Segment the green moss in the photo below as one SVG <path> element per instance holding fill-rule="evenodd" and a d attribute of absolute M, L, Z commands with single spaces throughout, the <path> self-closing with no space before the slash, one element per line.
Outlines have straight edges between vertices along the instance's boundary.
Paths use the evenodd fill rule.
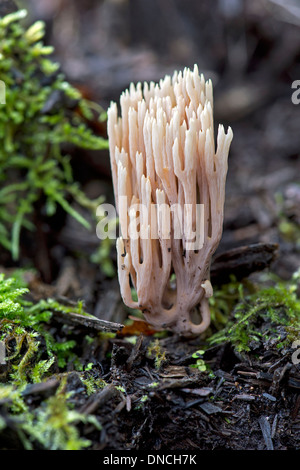
<path fill-rule="evenodd" d="M 24 392 L 29 384 L 40 383 L 59 371 L 65 372 L 67 364 L 72 361 L 74 367 L 78 366 L 79 371 L 83 369 L 80 359 L 75 352 L 76 342 L 62 337 L 57 341 L 50 331 L 49 323 L 55 310 L 67 315 L 70 311 L 84 314 L 82 303 L 78 302 L 77 307 L 67 307 L 52 299 L 39 301 L 35 303 L 24 300 L 24 296 L 29 292 L 18 272 L 15 277 L 6 278 L 0 273 L 0 343 L 5 346 L 5 357 L 1 357 L 1 363 L 6 365 L 0 377 L 0 400 L 6 411 L 0 421 L 0 433 L 6 433 L 6 429 L 12 422 L 24 449 L 35 449 L 41 447 L 48 450 L 79 450 L 90 445 L 89 441 L 80 437 L 78 425 L 81 422 L 90 422 L 99 429 L 99 423 L 93 416 L 89 417 L 82 415 L 74 410 L 72 404 L 72 395 L 65 391 L 65 381 L 64 374 L 60 375 L 61 385 L 54 396 L 43 400 L 40 406 L 30 408 L 26 402 Z M 81 379 L 89 395 L 105 385 L 104 381 L 98 380 L 87 372 Z"/>
<path fill-rule="evenodd" d="M 81 437 L 78 426 L 79 423 L 91 423 L 98 429 L 102 428 L 94 416 L 86 416 L 74 410 L 69 400 L 71 394 L 64 391 L 65 381 L 63 381 L 54 396 L 44 400 L 41 407 L 30 410 L 23 397 L 21 391 L 10 386 L 0 385 L 0 399 L 5 399 L 9 400 L 5 406 L 7 415 L 0 420 L 0 432 L 5 433 L 8 426 L 14 426 L 17 430 L 18 437 L 22 445 L 25 450 L 41 449 L 48 450 L 80 450 L 90 446 L 91 442 L 86 439 Z"/>
<path fill-rule="evenodd" d="M 9 365 L 10 377 L 14 384 L 20 386 L 25 385 L 29 382 L 40 382 L 55 361 L 58 368 L 63 368 L 70 361 L 79 360 L 74 351 L 76 344 L 75 340 L 56 340 L 48 330 L 47 326 L 55 310 L 67 315 L 71 312 L 84 314 L 80 301 L 77 306 L 67 307 L 52 299 L 44 300 L 35 303 L 24 300 L 23 296 L 29 291 L 24 287 L 20 287 L 20 281 L 13 277 L 5 279 L 3 274 L 0 274 L 0 339 L 5 346 L 7 354 L 6 359 Z"/>
<path fill-rule="evenodd" d="M 103 379 L 94 377 L 90 375 L 86 377 L 81 377 L 81 382 L 85 385 L 88 396 L 89 396 L 95 393 L 106 386 L 107 384 Z"/>
<path fill-rule="evenodd" d="M 93 212 L 102 200 L 90 201 L 83 193 L 73 179 L 70 159 L 65 150 L 71 145 L 94 150 L 108 148 L 107 140 L 93 134 L 88 125 L 91 119 L 103 119 L 104 113 L 100 106 L 83 99 L 79 91 L 69 84 L 60 70 L 60 66 L 48 57 L 54 49 L 43 44 L 44 25 L 40 20 L 26 29 L 23 23 L 27 11 L 23 10 L 0 18 L 0 81 L 5 84 L 5 103 L 0 105 L 0 244 L 12 253 L 14 259 L 18 259 L 20 234 L 23 229 L 34 230 L 37 218 L 44 214 L 49 217 L 53 216 L 58 205 L 89 229 L 89 222 L 71 206 L 70 200 L 74 199 L 82 206 L 91 208 Z"/>
<path fill-rule="evenodd" d="M 167 360 L 166 355 L 166 351 L 163 351 L 161 347 L 160 343 L 158 339 L 153 340 L 148 347 L 147 352 L 147 356 L 152 359 L 154 359 L 155 368 L 158 370 L 162 367 L 162 365 L 166 363 Z"/>
<path fill-rule="evenodd" d="M 230 305 L 232 308 L 232 314 L 227 316 L 227 324 L 216 333 L 209 338 L 209 344 L 217 344 L 228 341 L 231 342 L 237 351 L 249 351 L 255 343 L 259 344 L 263 340 L 265 341 L 272 340 L 279 348 L 287 345 L 292 341 L 299 338 L 300 330 L 300 300 L 298 291 L 299 287 L 300 274 L 300 270 L 292 276 L 291 281 L 286 281 L 270 276 L 267 285 L 263 285 L 263 279 L 261 285 L 251 285 L 250 292 L 245 291 L 245 286 L 241 283 L 236 283 L 235 292 L 235 297 L 232 283 L 222 288 L 218 293 L 214 301 L 214 307 L 217 311 L 219 299 L 222 299 L 221 308 L 219 309 L 228 312 L 228 308 L 224 309 L 224 298 L 226 301 L 226 294 L 229 290 L 233 296 L 230 296 Z"/>

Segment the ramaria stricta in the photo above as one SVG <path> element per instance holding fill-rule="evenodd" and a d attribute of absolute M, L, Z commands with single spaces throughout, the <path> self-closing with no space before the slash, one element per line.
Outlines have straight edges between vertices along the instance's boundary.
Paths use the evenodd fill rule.
<path fill-rule="evenodd" d="M 213 93 L 211 80 L 206 81 L 196 65 L 193 71 L 186 68 L 181 72 L 166 77 L 157 83 L 131 85 L 120 97 L 120 118 L 116 103 L 111 103 L 108 112 L 108 130 L 111 164 L 116 206 L 118 212 L 121 234 L 117 241 L 119 283 L 123 300 L 128 307 L 140 309 L 148 323 L 157 328 L 166 328 L 183 335 L 199 334 L 206 330 L 210 323 L 209 297 L 213 294 L 210 278 L 211 259 L 220 241 L 222 233 L 225 192 L 229 148 L 233 135 L 230 127 L 226 134 L 221 124 L 218 129 L 216 150 L 213 121 Z M 132 287 L 136 290 L 137 302 L 132 297 Z"/>

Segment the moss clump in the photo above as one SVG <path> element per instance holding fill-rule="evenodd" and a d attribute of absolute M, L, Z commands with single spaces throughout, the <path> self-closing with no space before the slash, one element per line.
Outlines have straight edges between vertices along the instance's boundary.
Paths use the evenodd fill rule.
<path fill-rule="evenodd" d="M 251 292 L 245 292 L 241 283 L 235 283 L 236 287 L 236 295 L 233 301 L 233 288 L 234 282 L 222 288 L 214 301 L 214 308 L 218 312 L 218 298 L 222 299 L 222 292 L 224 293 L 224 297 L 220 306 L 220 310 L 224 316 L 224 298 L 226 299 L 229 287 L 231 294 L 229 297 L 234 303 L 231 316 L 227 317 L 227 321 L 226 326 L 209 338 L 209 344 L 218 344 L 229 340 L 237 351 L 249 351 L 254 345 L 258 346 L 261 341 L 271 341 L 279 348 L 287 345 L 294 340 L 299 338 L 300 332 L 300 300 L 298 291 L 300 278 L 300 270 L 292 276 L 290 281 L 284 281 L 273 277 L 267 286 L 251 286 Z"/>
<path fill-rule="evenodd" d="M 44 400 L 41 406 L 31 410 L 22 394 L 20 389 L 13 386 L 0 384 L 0 400 L 5 411 L 2 417 L 0 413 L 0 435 L 5 443 L 7 431 L 11 428 L 17 430 L 18 441 L 18 446 L 25 450 L 43 449 L 44 450 L 81 450 L 91 445 L 90 441 L 80 436 L 78 425 L 80 423 L 91 423 L 98 429 L 102 428 L 94 416 L 86 416 L 74 410 L 69 401 L 71 394 L 64 391 L 65 381 L 63 380 L 60 386 L 54 395 Z"/>
<path fill-rule="evenodd" d="M 57 310 L 67 315 L 70 311 L 85 314 L 80 301 L 75 309 L 63 305 L 51 299 L 40 301 L 36 303 L 24 300 L 24 296 L 29 292 L 22 282 L 20 276 L 6 278 L 0 273 L 0 332 L 1 352 L 4 357 L 0 357 L 2 368 L 0 375 L 0 436 L 4 435 L 9 427 L 15 428 L 24 449 L 41 448 L 49 450 L 77 450 L 88 446 L 90 442 L 80 437 L 78 426 L 80 422 L 90 422 L 99 428 L 99 423 L 92 417 L 84 416 L 74 410 L 72 404 L 72 394 L 66 391 L 65 382 L 67 375 L 55 375 L 59 372 L 66 373 L 66 367 L 71 361 L 75 369 L 83 370 L 83 366 L 75 351 L 75 341 L 65 339 L 56 340 L 49 327 L 53 311 Z M 32 384 L 37 384 L 52 376 L 60 378 L 61 382 L 59 387 L 54 395 L 42 401 L 40 406 L 31 409 L 26 400 L 26 388 Z M 85 371 L 82 379 L 82 383 L 88 395 L 104 384 L 93 381 Z"/>
<path fill-rule="evenodd" d="M 22 21 L 26 14 L 25 9 L 0 18 L 0 81 L 5 84 L 5 103 L 0 106 L 0 245 L 11 251 L 13 258 L 18 259 L 20 233 L 22 229 L 34 230 L 36 218 L 44 214 L 49 217 L 54 215 L 58 204 L 87 228 L 89 224 L 70 204 L 70 198 L 75 200 L 82 206 L 87 206 L 94 209 L 99 203 L 88 200 L 74 181 L 69 157 L 66 153 L 66 148 L 71 145 L 96 150 L 108 147 L 107 140 L 93 134 L 88 125 L 89 119 L 102 119 L 103 113 L 100 107 L 83 99 L 79 91 L 69 84 L 60 70 L 60 66 L 48 57 L 54 49 L 43 44 L 44 24 L 38 21 L 26 29 Z"/>
<path fill-rule="evenodd" d="M 162 367 L 162 365 L 166 363 L 167 359 L 166 355 L 166 351 L 163 351 L 160 344 L 158 339 L 154 339 L 156 340 L 152 341 L 148 348 L 147 352 L 147 356 L 154 359 L 155 368 L 158 370 Z"/>
<path fill-rule="evenodd" d="M 41 381 L 54 362 L 61 369 L 71 360 L 78 369 L 82 368 L 79 360 L 74 351 L 76 341 L 66 339 L 58 341 L 49 333 L 47 326 L 50 321 L 54 311 L 58 311 L 67 315 L 70 311 L 84 314 L 81 302 L 75 307 L 68 307 L 52 299 L 42 300 L 36 303 L 24 300 L 23 296 L 28 292 L 27 288 L 20 284 L 20 280 L 13 277 L 5 279 L 3 274 L 0 274 L 0 340 L 5 346 L 7 353 L 6 360 L 8 364 L 6 375 L 10 373 L 10 378 L 15 385 L 23 386 L 30 382 L 36 383 Z"/>

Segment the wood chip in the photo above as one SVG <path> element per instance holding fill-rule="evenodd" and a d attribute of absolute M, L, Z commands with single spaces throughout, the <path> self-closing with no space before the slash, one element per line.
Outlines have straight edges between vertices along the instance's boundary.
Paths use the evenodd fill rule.
<path fill-rule="evenodd" d="M 55 378 L 51 378 L 43 382 L 33 384 L 29 384 L 22 393 L 23 396 L 32 395 L 46 395 L 48 396 L 54 394 L 60 383 L 61 382 L 57 379 Z"/>
<path fill-rule="evenodd" d="M 170 378 L 181 377 L 185 377 L 187 374 L 186 368 L 183 366 L 174 366 L 172 365 L 165 368 L 164 371 L 159 374 L 162 378 Z"/>
<path fill-rule="evenodd" d="M 272 426 L 271 435 L 272 439 L 274 438 L 276 433 L 277 427 L 278 418 L 278 414 L 276 414 L 273 421 Z"/>
<path fill-rule="evenodd" d="M 163 382 L 159 385 L 158 389 L 160 390 L 169 389 L 184 388 L 189 387 L 197 383 L 197 378 L 192 376 L 186 376 L 181 378 L 175 379 L 164 379 Z"/>
<path fill-rule="evenodd" d="M 277 400 L 275 396 L 274 398 L 274 396 L 267 393 L 264 393 L 261 395 L 271 401 L 275 401 L 274 402 Z"/>
<path fill-rule="evenodd" d="M 200 405 L 200 407 L 203 411 L 209 415 L 219 413 L 223 411 L 220 407 L 213 404 L 209 402 L 205 402 Z"/>
<path fill-rule="evenodd" d="M 287 371 L 291 369 L 292 365 L 289 363 L 285 364 L 282 368 L 279 368 L 274 371 L 272 383 L 270 387 L 270 393 L 273 395 L 277 395 L 277 394 L 279 390 L 280 383 L 283 379 Z"/>
<path fill-rule="evenodd" d="M 254 401 L 255 400 L 255 396 L 254 395 L 244 394 L 239 394 L 234 397 L 234 400 L 250 401 Z"/>
<path fill-rule="evenodd" d="M 269 421 L 267 417 L 265 416 L 261 416 L 259 419 L 259 423 L 263 436 L 267 450 L 274 450 L 271 434 L 271 429 Z"/>
<path fill-rule="evenodd" d="M 213 388 L 209 387 L 204 387 L 202 388 L 193 389 L 187 388 L 183 388 L 182 391 L 193 395 L 198 395 L 202 397 L 205 397 L 209 395 L 213 392 Z"/>
<path fill-rule="evenodd" d="M 128 372 L 131 371 L 132 367 L 134 362 L 142 351 L 141 352 L 141 347 L 143 342 L 144 336 L 142 335 L 138 336 L 138 337 L 136 342 L 132 349 L 131 353 L 126 362 L 126 368 Z"/>

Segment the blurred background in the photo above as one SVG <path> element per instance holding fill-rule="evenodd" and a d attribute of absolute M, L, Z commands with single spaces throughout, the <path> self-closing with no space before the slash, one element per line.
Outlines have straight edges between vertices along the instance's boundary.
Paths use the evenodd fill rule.
<path fill-rule="evenodd" d="M 292 103 L 292 82 L 300 79 L 300 4 L 299 0 L 108 0 L 87 0 L 83 2 L 71 0 L 23 0 L 18 4 L 28 9 L 30 21 L 43 20 L 47 27 L 47 42 L 55 47 L 55 58 L 61 63 L 68 80 L 80 88 L 84 95 L 99 103 L 106 109 L 112 99 L 118 101 L 120 93 L 132 82 L 158 80 L 165 75 L 186 66 L 191 67 L 196 63 L 206 79 L 211 78 L 214 86 L 216 128 L 218 123 L 233 127 L 234 137 L 230 153 L 223 239 L 219 251 L 251 243 L 263 242 L 280 244 L 280 255 L 275 268 L 282 277 L 288 277 L 300 266 L 300 106 Z M 74 155 L 76 177 L 84 179 L 83 183 L 92 186 L 92 181 L 111 201 L 112 197 L 108 151 Z M 105 125 L 98 130 L 105 135 Z"/>

